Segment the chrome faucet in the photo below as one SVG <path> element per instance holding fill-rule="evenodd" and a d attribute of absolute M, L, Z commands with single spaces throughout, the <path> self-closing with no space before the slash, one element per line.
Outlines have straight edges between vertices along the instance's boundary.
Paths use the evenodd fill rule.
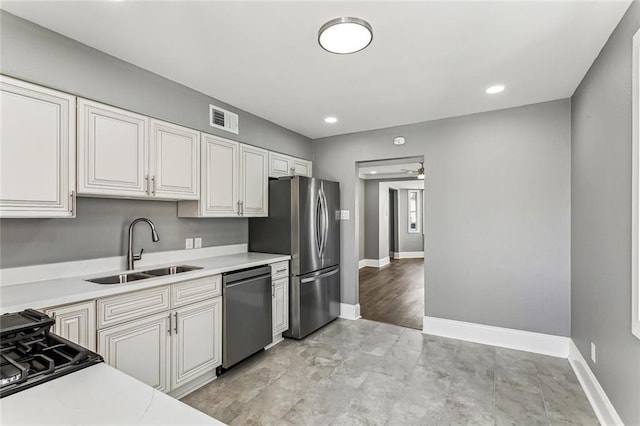
<path fill-rule="evenodd" d="M 159 237 L 157 232 L 155 226 L 152 221 L 147 218 L 138 218 L 133 220 L 129 226 L 128 235 L 128 239 L 127 266 L 128 270 L 134 270 L 134 261 L 141 260 L 143 251 L 145 249 L 141 249 L 140 253 L 134 255 L 132 250 L 133 242 L 133 229 L 136 224 L 140 222 L 146 222 L 150 226 L 151 230 L 152 242 L 159 242 Z"/>

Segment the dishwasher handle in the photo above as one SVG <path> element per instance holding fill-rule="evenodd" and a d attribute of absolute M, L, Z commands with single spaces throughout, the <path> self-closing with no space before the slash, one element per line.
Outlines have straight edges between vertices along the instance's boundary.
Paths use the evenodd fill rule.
<path fill-rule="evenodd" d="M 245 285 L 259 280 L 263 280 L 265 278 L 270 278 L 270 274 L 262 274 L 264 275 L 256 276 L 243 280 L 239 281 L 235 281 L 231 283 L 225 283 L 224 286 L 225 289 L 232 288 L 238 286 Z"/>

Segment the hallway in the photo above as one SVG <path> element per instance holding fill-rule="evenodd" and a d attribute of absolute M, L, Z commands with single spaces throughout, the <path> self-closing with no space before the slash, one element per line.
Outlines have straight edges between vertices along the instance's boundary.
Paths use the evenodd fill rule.
<path fill-rule="evenodd" d="M 420 258 L 413 259 L 392 259 L 390 264 L 382 268 L 368 267 L 359 270 L 359 299 L 362 318 L 421 330 L 424 313 L 424 259 Z"/>

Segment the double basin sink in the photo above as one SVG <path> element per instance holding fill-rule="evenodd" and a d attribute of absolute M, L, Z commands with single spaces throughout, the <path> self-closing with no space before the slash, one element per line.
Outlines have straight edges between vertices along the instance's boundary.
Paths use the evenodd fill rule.
<path fill-rule="evenodd" d="M 183 265 L 176 266 L 173 266 L 162 268 L 139 272 L 132 272 L 90 279 L 86 280 L 98 284 L 121 284 L 146 279 L 178 274 L 191 271 L 203 269 L 203 267 Z"/>

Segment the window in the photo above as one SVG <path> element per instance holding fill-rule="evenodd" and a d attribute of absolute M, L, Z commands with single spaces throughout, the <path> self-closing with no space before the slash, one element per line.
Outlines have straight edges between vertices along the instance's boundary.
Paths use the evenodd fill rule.
<path fill-rule="evenodd" d="M 419 222 L 419 199 L 417 190 L 408 190 L 408 233 L 420 233 Z"/>

